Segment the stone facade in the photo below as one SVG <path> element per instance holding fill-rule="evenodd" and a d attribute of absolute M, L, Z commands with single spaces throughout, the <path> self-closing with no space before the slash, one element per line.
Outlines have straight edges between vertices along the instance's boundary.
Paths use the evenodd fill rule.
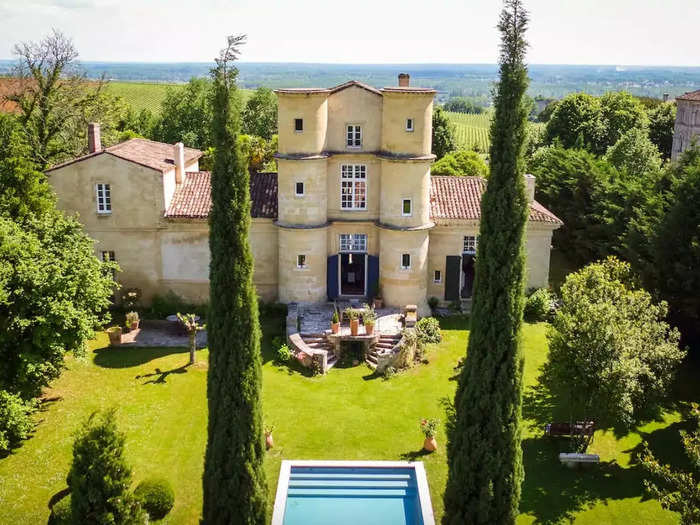
<path fill-rule="evenodd" d="M 676 98 L 677 110 L 672 149 L 672 159 L 676 159 L 684 151 L 690 146 L 693 140 L 698 140 L 700 143 L 700 90 L 688 93 Z"/>
<path fill-rule="evenodd" d="M 428 298 L 435 297 L 443 304 L 470 298 L 471 267 L 476 250 L 483 179 L 430 176 L 433 99 L 434 90 L 405 86 L 380 90 L 352 81 L 330 89 L 279 89 L 279 126 L 278 173 L 251 175 L 252 218 L 250 240 L 255 262 L 254 281 L 262 300 L 289 303 L 314 303 L 336 298 L 362 300 L 380 293 L 388 307 L 417 304 L 422 315 L 428 311 Z M 210 174 L 199 171 L 197 150 L 136 139 L 52 169 L 47 173 L 63 210 L 78 213 L 89 234 L 97 241 L 96 253 L 113 254 L 123 271 L 117 276 L 122 286 L 142 288 L 146 300 L 170 290 L 190 301 L 207 302 L 209 261 L 207 216 L 210 208 Z M 527 256 L 530 288 L 548 285 L 550 244 L 553 231 L 562 223 L 534 200 L 534 178 L 529 175 L 524 184 L 532 206 L 527 231 Z M 109 184 L 110 212 L 99 213 L 100 185 Z"/>

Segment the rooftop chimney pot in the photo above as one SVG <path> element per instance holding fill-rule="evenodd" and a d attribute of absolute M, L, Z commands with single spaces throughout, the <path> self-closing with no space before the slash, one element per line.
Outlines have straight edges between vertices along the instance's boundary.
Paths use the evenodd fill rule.
<path fill-rule="evenodd" d="M 93 153 L 98 152 L 102 150 L 100 128 L 100 124 L 96 122 L 88 123 L 88 147 L 89 153 Z"/>
<path fill-rule="evenodd" d="M 531 174 L 525 174 L 525 192 L 529 203 L 532 203 L 534 201 L 535 193 L 535 188 L 536 178 Z"/>
<path fill-rule="evenodd" d="M 400 73 L 398 76 L 398 83 L 399 87 L 409 87 L 410 79 L 410 78 L 409 74 L 405 73 Z"/>
<path fill-rule="evenodd" d="M 185 173 L 184 146 L 182 142 L 179 142 L 174 145 L 174 148 L 175 178 L 176 184 L 180 184 L 184 181 Z"/>

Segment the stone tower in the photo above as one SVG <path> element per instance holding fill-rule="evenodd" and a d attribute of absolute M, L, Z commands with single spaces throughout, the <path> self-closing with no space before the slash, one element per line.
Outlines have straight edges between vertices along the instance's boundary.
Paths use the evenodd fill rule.
<path fill-rule="evenodd" d="M 700 144 L 700 90 L 696 91 L 687 93 L 676 98 L 677 106 L 677 112 L 675 124 L 672 151 L 672 159 L 676 159 L 684 151 L 688 148 L 695 136 Z"/>

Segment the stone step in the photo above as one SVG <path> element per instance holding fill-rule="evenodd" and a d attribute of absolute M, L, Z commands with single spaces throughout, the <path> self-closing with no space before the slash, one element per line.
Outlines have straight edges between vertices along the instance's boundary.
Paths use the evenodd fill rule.
<path fill-rule="evenodd" d="M 334 367 L 337 362 L 337 357 L 333 354 L 329 354 L 327 360 L 327 370 L 329 370 Z"/>
<path fill-rule="evenodd" d="M 370 361 L 376 364 L 377 362 L 377 355 L 367 354 L 366 359 L 368 361 Z"/>
<path fill-rule="evenodd" d="M 371 370 L 376 370 L 377 366 L 376 363 L 374 363 L 368 360 L 365 360 L 365 362 L 369 368 L 373 369 Z"/>

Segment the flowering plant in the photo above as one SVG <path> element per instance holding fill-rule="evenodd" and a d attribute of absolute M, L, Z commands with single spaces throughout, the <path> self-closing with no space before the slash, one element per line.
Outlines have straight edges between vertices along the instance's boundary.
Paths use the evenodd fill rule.
<path fill-rule="evenodd" d="M 426 438 L 434 438 L 441 420 L 433 418 L 429 418 L 427 419 L 422 419 L 420 423 L 421 430 Z"/>

